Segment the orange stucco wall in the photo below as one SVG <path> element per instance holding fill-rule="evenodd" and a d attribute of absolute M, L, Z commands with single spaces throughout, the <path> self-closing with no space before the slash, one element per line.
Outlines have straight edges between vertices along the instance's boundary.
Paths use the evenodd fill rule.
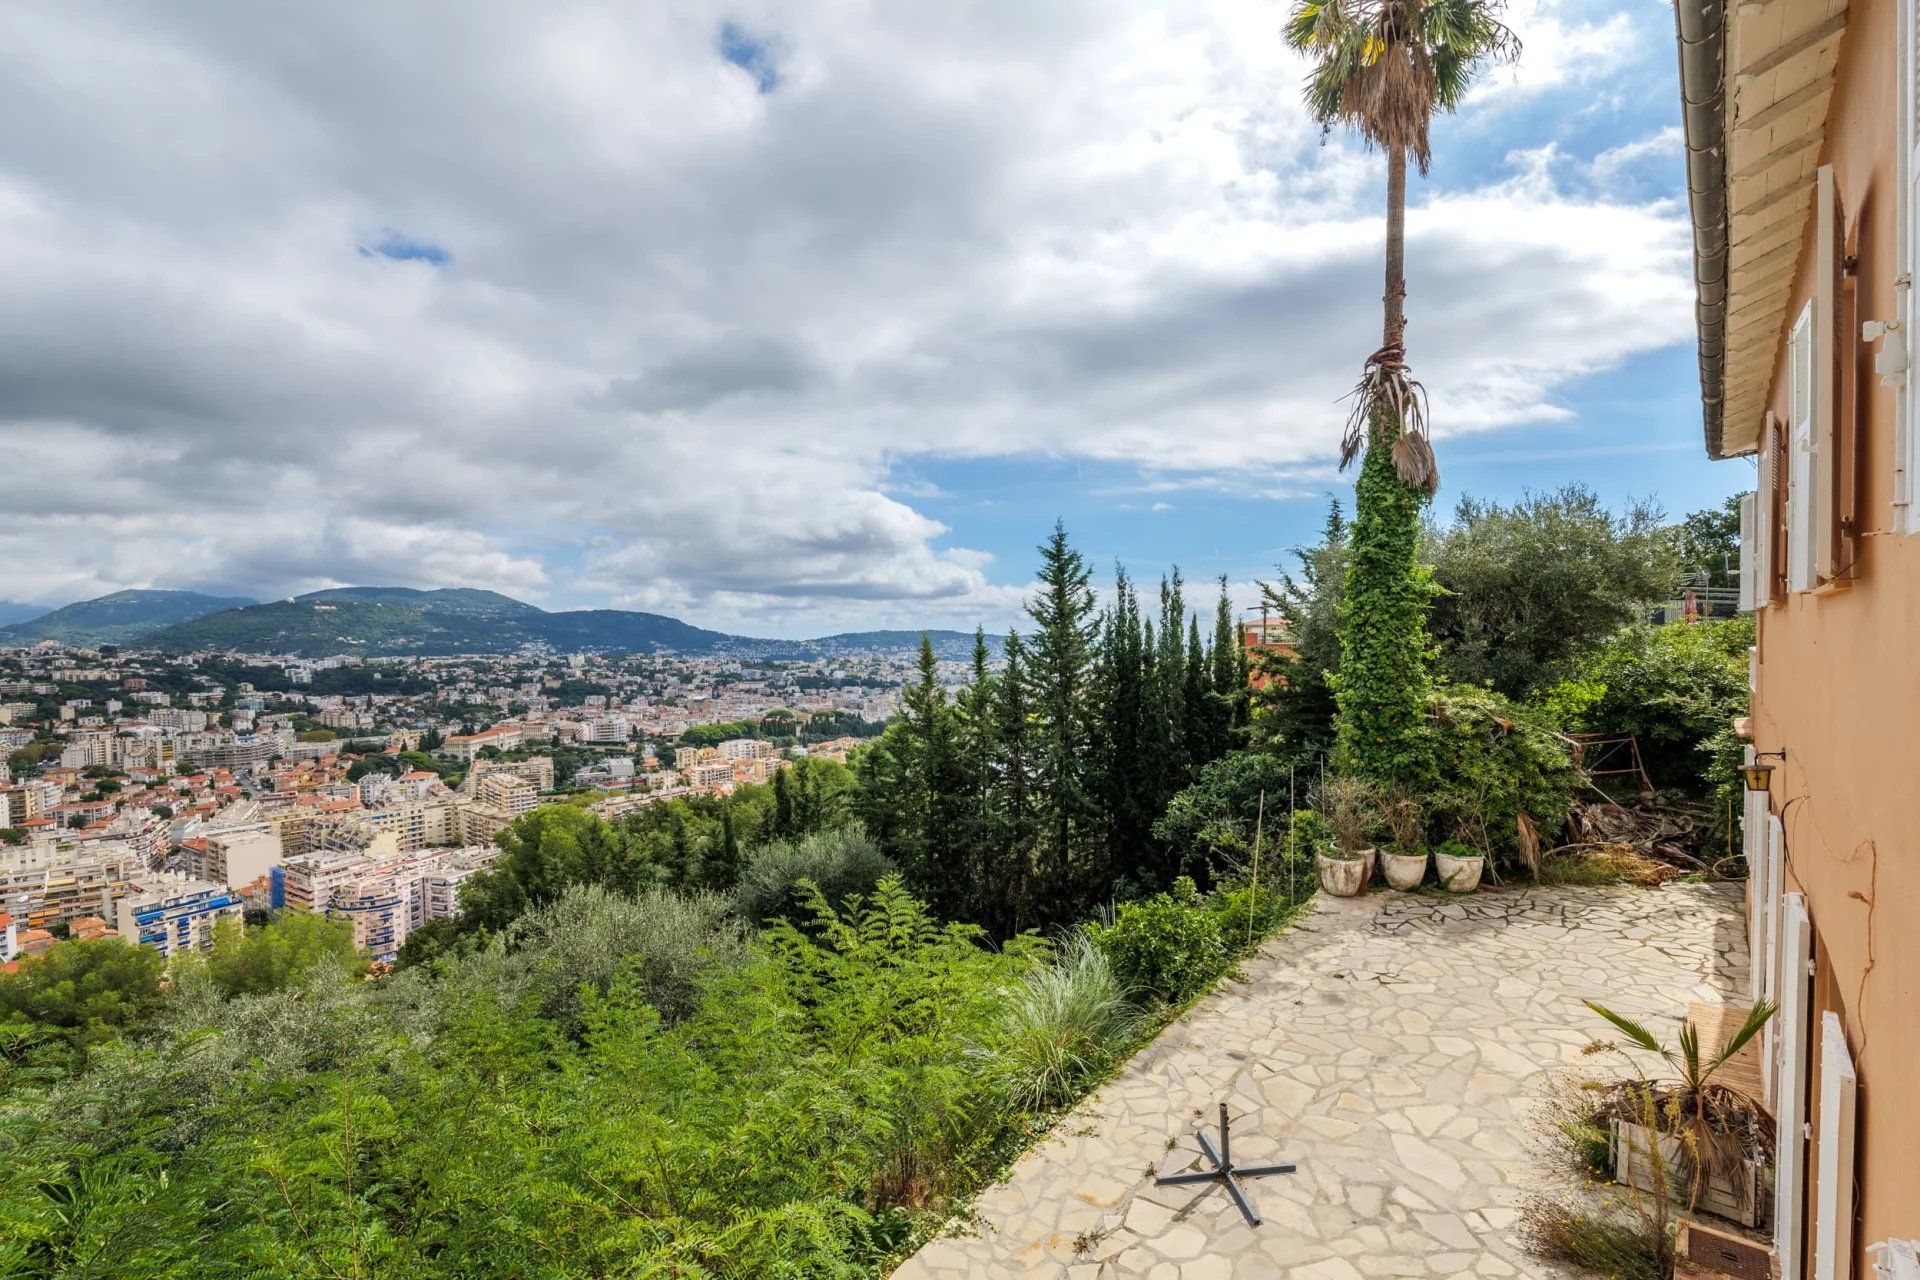
<path fill-rule="evenodd" d="M 1774 776 L 1771 804 L 1788 834 L 1787 888 L 1804 892 L 1817 937 L 1813 1045 L 1823 1013 L 1830 1008 L 1842 1016 L 1858 1074 L 1856 1276 L 1870 1276 L 1864 1246 L 1889 1236 L 1920 1236 L 1920 537 L 1898 534 L 1892 502 L 1896 438 L 1894 393 L 1878 385 L 1870 347 L 1855 343 L 1863 469 L 1861 536 L 1851 585 L 1795 595 L 1760 611 L 1753 739 L 1760 750 L 1788 749 L 1787 760 Z M 1898 64 L 1896 0 L 1855 0 L 1848 19 L 1824 151 L 1849 218 L 1858 217 L 1857 317 L 1880 320 L 1893 314 L 1896 265 L 1896 80 Z M 1812 294 L 1813 254 L 1803 252 L 1791 318 Z M 1787 418 L 1784 333 L 1771 406 L 1781 421 Z M 1811 1098 L 1818 1103 L 1817 1062 Z"/>

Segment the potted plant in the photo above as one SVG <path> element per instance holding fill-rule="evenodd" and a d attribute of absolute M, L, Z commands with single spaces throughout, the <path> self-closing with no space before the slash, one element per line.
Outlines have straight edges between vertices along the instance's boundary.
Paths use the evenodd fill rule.
<path fill-rule="evenodd" d="M 1326 780 L 1321 789 L 1318 809 L 1335 834 L 1333 847 L 1317 851 L 1316 866 L 1322 891 L 1336 896 L 1351 897 L 1363 894 L 1372 873 L 1376 850 L 1366 843 L 1379 818 L 1378 792 L 1372 784 L 1359 777 L 1339 777 Z"/>
<path fill-rule="evenodd" d="M 1744 1093 L 1713 1079 L 1722 1067 L 1756 1037 L 1777 1008 L 1766 1000 L 1752 1007 L 1742 1025 L 1717 1052 L 1705 1053 L 1691 1023 L 1682 1029 L 1675 1047 L 1664 1046 L 1645 1026 L 1590 1001 L 1586 1005 L 1621 1031 L 1626 1041 L 1613 1049 L 1635 1048 L 1661 1057 L 1673 1074 L 1664 1081 L 1641 1074 L 1614 1087 L 1600 1113 L 1611 1122 L 1614 1175 L 1625 1186 L 1682 1204 L 1689 1214 L 1703 1209 L 1748 1227 L 1761 1226 L 1769 1203 L 1766 1174 L 1776 1152 L 1773 1120 L 1762 1105 Z"/>
<path fill-rule="evenodd" d="M 1418 798 L 1405 788 L 1397 788 L 1383 806 L 1383 816 L 1390 835 L 1390 844 L 1379 854 L 1387 883 L 1396 890 L 1409 891 L 1419 886 L 1425 877 L 1428 855 L 1422 843 L 1422 807 Z"/>
<path fill-rule="evenodd" d="M 1471 893 L 1477 891 L 1482 878 L 1485 861 L 1484 854 L 1459 840 L 1453 839 L 1445 842 L 1432 852 L 1441 887 L 1451 893 Z"/>

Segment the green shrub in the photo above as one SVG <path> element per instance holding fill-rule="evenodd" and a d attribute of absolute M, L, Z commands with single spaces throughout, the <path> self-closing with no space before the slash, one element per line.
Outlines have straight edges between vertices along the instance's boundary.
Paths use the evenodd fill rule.
<path fill-rule="evenodd" d="M 1181 876 L 1171 892 L 1120 905 L 1112 924 L 1095 927 L 1091 935 L 1129 988 L 1174 1001 L 1190 996 L 1212 981 L 1224 969 L 1228 956 L 1222 937 L 1219 917 L 1200 899 L 1192 880 Z"/>
<path fill-rule="evenodd" d="M 582 986 L 604 994 L 623 973 L 635 977 L 638 993 L 670 1023 L 682 1019 L 694 1009 L 704 976 L 716 970 L 732 970 L 745 961 L 749 949 L 744 928 L 732 918 L 729 901 L 721 895 L 654 890 L 629 898 L 594 884 L 573 887 L 552 903 L 527 913 L 508 932 L 502 944 L 513 953 L 509 968 L 522 976 L 542 1015 L 571 1033 L 581 1028 Z"/>
<path fill-rule="evenodd" d="M 1176 853 L 1181 867 L 1205 884 L 1250 866 L 1256 833 L 1261 837 L 1263 859 L 1271 857 L 1285 830 L 1285 814 L 1290 782 L 1290 766 L 1282 759 L 1262 751 L 1235 751 L 1203 766 L 1195 783 L 1174 795 L 1153 828 L 1154 835 Z"/>
<path fill-rule="evenodd" d="M 776 840 L 756 848 L 748 856 L 734 893 L 741 915 L 760 924 L 791 910 L 796 904 L 796 889 L 804 880 L 815 886 L 829 903 L 838 904 L 851 895 L 868 893 L 896 867 L 858 825 L 850 825 L 809 835 L 797 840 Z"/>
<path fill-rule="evenodd" d="M 1702 793 L 1708 788 L 1711 756 L 1700 747 L 1748 709 L 1748 650 L 1755 640 L 1752 617 L 1741 617 L 1662 626 L 1636 625 L 1620 632 L 1574 676 L 1549 690 L 1543 700 L 1563 714 L 1567 730 L 1636 735 L 1645 766 L 1656 785 Z"/>
<path fill-rule="evenodd" d="M 1282 864 L 1264 871 L 1262 881 L 1257 887 L 1246 879 L 1220 888 L 1210 897 L 1209 904 L 1218 919 L 1223 946 L 1236 953 L 1250 949 L 1284 921 L 1294 902 L 1286 888 L 1288 871 Z M 1308 872 L 1295 868 L 1294 891 L 1303 895 L 1310 892 L 1314 882 Z"/>
<path fill-rule="evenodd" d="M 1052 961 L 1034 972 L 1022 985 L 1009 1010 L 1005 1063 L 1010 1095 L 1017 1106 L 1031 1110 L 1044 1110 L 1070 1101 L 1084 1082 L 1108 1068 L 1128 1043 L 1138 1018 L 1109 956 L 1083 934 L 1071 937 Z"/>
<path fill-rule="evenodd" d="M 1334 846 L 1334 831 L 1318 811 L 1311 809 L 1303 809 L 1296 812 L 1292 820 L 1291 829 L 1292 841 L 1290 846 L 1292 857 L 1310 864 L 1314 858 L 1327 852 Z"/>
<path fill-rule="evenodd" d="M 1522 834 L 1522 814 L 1534 825 L 1540 846 L 1549 845 L 1563 829 L 1576 781 L 1570 745 L 1527 711 L 1495 692 L 1469 686 L 1447 686 L 1431 702 L 1437 778 L 1426 794 L 1430 839 L 1460 838 L 1501 865 L 1532 864 Z"/>

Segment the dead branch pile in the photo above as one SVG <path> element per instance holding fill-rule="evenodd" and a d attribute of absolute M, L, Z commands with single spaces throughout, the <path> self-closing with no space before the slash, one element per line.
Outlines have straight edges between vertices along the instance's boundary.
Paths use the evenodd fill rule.
<path fill-rule="evenodd" d="M 1623 852 L 1651 858 L 1688 871 L 1712 872 L 1705 844 L 1713 826 L 1711 804 L 1671 791 L 1655 791 L 1621 802 L 1600 796 L 1576 799 L 1569 813 L 1566 841 L 1554 853 L 1578 853 L 1588 851 Z"/>

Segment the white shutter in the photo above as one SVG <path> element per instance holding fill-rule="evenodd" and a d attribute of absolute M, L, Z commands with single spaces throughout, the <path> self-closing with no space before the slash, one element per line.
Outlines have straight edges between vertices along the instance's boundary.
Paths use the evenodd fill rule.
<path fill-rule="evenodd" d="M 1840 314 L 1841 234 L 1840 204 L 1833 165 L 1824 165 L 1817 170 L 1815 268 L 1808 387 L 1813 398 L 1809 415 L 1811 426 L 1809 587 L 1831 578 L 1837 562 L 1836 471 L 1841 457 L 1837 388 L 1839 357 L 1836 349 Z"/>
<path fill-rule="evenodd" d="M 1804 1273 L 1802 1253 L 1804 1241 L 1806 1086 L 1808 1027 L 1808 968 L 1811 958 L 1811 929 L 1802 894 L 1784 895 L 1779 944 L 1780 969 L 1776 981 L 1780 1009 L 1776 1016 L 1779 1032 L 1775 1043 L 1776 1117 L 1776 1167 L 1774 1237 L 1780 1280 L 1802 1280 Z"/>
<path fill-rule="evenodd" d="M 1740 543 L 1739 548 L 1739 610 L 1750 613 L 1755 607 L 1755 574 L 1756 566 L 1754 541 L 1755 535 L 1757 494 L 1749 493 L 1741 496 L 1739 508 Z"/>
<path fill-rule="evenodd" d="M 1765 847 L 1762 876 L 1766 891 L 1761 999 L 1778 1004 L 1781 999 L 1779 976 L 1785 906 L 1784 881 L 1784 831 L 1778 817 L 1764 810 L 1768 798 L 1763 796 L 1759 798 L 1762 806 Z M 1765 1100 L 1777 1111 L 1779 1075 L 1777 1064 L 1782 1023 L 1776 1015 L 1763 1030 L 1762 1080 Z"/>
<path fill-rule="evenodd" d="M 1765 795 L 1753 792 L 1744 792 L 1745 803 L 1742 816 L 1743 853 L 1748 867 L 1748 899 L 1750 999 L 1756 1003 L 1765 997 L 1767 959 L 1773 896 L 1768 876 L 1769 864 L 1766 853 Z M 1753 763 L 1756 751 L 1750 746 L 1745 749 L 1744 763 Z"/>
<path fill-rule="evenodd" d="M 1768 606 L 1772 601 L 1775 573 L 1775 547 L 1778 533 L 1777 522 L 1781 516 L 1774 505 L 1777 486 L 1776 472 L 1779 462 L 1776 453 L 1777 433 L 1773 416 L 1770 412 L 1765 418 L 1763 439 L 1759 456 L 1755 511 L 1756 538 L 1756 609 Z"/>
<path fill-rule="evenodd" d="M 1819 1157 L 1815 1185 L 1814 1237 L 1815 1280 L 1852 1280 L 1853 1176 L 1857 1077 L 1840 1018 L 1832 1011 L 1823 1014 L 1819 1124 Z"/>
<path fill-rule="evenodd" d="M 1816 372 L 1813 356 L 1812 305 L 1804 306 L 1790 333 L 1788 366 L 1790 397 L 1788 460 L 1788 591 L 1795 592 L 1810 590 L 1814 585 L 1814 540 L 1816 502 L 1814 493 L 1815 461 L 1814 405 Z"/>
<path fill-rule="evenodd" d="M 1920 310 L 1913 285 L 1916 268 L 1920 266 L 1920 17 L 1914 0 L 1899 0 L 1897 5 L 1900 48 L 1897 98 L 1896 264 L 1894 317 L 1902 326 L 1898 339 L 1907 353 L 1908 369 L 1895 390 L 1895 447 L 1894 503 L 1904 507 L 1904 530 L 1920 534 L 1920 378 L 1911 367 L 1920 357 Z M 1896 338 L 1886 337 L 1882 344 L 1891 344 Z"/>

